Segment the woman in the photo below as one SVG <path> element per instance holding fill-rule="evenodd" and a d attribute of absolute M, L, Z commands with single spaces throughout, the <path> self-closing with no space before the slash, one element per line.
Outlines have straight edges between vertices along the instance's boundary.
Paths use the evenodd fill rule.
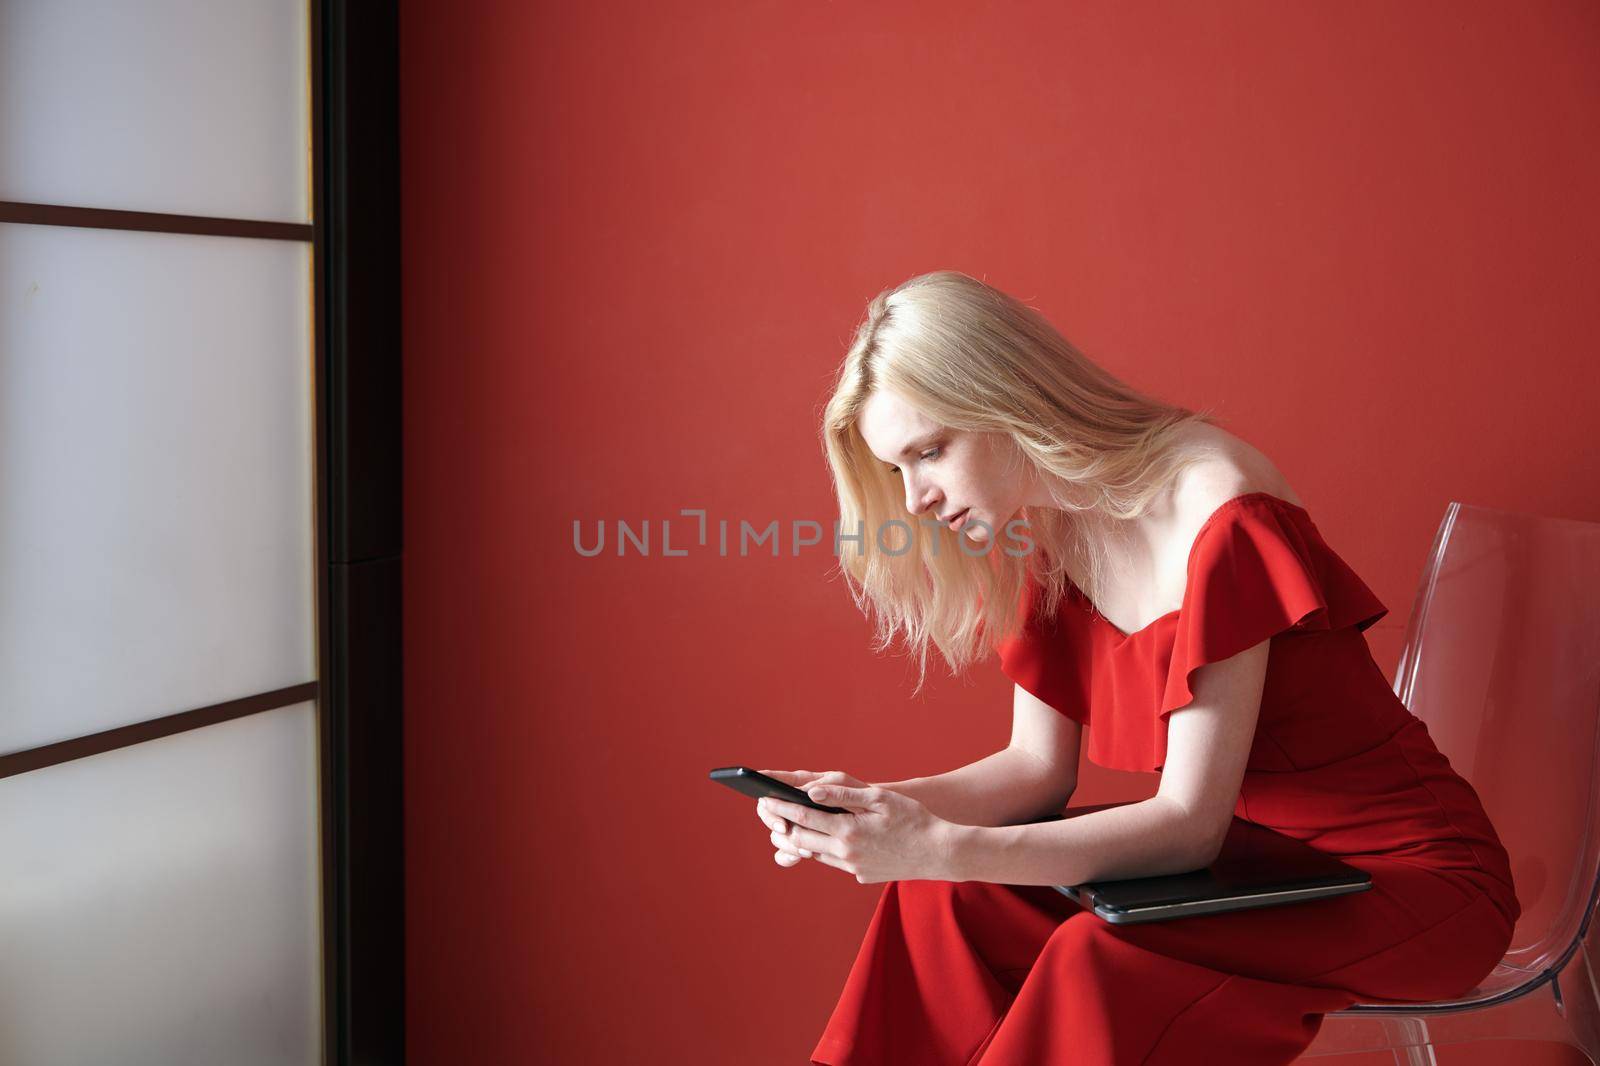
<path fill-rule="evenodd" d="M 1475 986 L 1504 954 L 1520 912 L 1506 854 L 1473 789 L 1454 772 L 1374 664 L 1362 632 L 1388 611 L 1324 540 L 1302 501 L 1267 458 L 1199 413 L 1146 398 L 1088 360 L 1029 307 L 962 273 L 936 271 L 875 297 L 846 357 L 825 417 L 825 441 L 846 534 L 865 528 L 864 551 L 841 554 L 852 595 L 877 613 L 879 650 L 902 633 L 924 669 L 931 642 L 957 673 L 995 647 L 1015 686 L 1012 737 L 1006 749 L 946 774 L 872 785 L 841 772 L 763 771 L 846 813 L 830 814 L 779 801 L 758 802 L 782 866 L 810 858 L 884 888 L 838 1005 L 811 1058 L 822 1065 L 1288 1063 L 1313 1040 L 1324 1013 L 1358 1002 L 1412 1002 L 1459 996 Z M 1312 902 L 1133 925 L 1110 925 L 1048 886 L 1189 871 L 1212 861 L 1234 816 L 1292 835 L 1371 873 L 1371 890 Z M 1062 820 L 1026 823 L 1061 809 L 1074 790 L 1083 727 L 1091 761 L 1110 768 L 1161 773 L 1152 799 Z"/>

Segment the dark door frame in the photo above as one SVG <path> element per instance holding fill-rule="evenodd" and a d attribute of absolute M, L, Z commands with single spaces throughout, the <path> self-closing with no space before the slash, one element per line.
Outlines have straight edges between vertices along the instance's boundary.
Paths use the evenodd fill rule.
<path fill-rule="evenodd" d="M 403 825 L 401 402 L 398 13 L 394 5 L 311 0 L 313 84 L 313 215 L 315 230 L 315 310 L 318 447 L 319 630 L 323 856 L 325 1062 L 330 1066 L 403 1063 L 405 1051 L 405 917 Z"/>

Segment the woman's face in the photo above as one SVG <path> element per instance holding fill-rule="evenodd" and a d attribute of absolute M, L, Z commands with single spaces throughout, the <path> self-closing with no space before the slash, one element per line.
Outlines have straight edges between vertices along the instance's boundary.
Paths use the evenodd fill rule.
<path fill-rule="evenodd" d="M 920 518 L 943 521 L 975 542 L 985 542 L 996 536 L 1024 505 L 1049 504 L 1049 496 L 1039 486 L 1031 465 L 1022 460 L 1005 434 L 950 429 L 931 419 L 895 392 L 879 388 L 870 395 L 858 419 L 858 428 L 872 453 L 902 478 L 907 510 Z"/>

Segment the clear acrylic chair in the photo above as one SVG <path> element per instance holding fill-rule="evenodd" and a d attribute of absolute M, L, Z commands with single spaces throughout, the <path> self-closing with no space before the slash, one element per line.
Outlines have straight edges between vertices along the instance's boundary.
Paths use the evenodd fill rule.
<path fill-rule="evenodd" d="M 1410 617 L 1394 689 L 1455 768 L 1476 789 L 1509 854 L 1522 914 L 1508 952 L 1481 985 L 1459 999 L 1421 1004 L 1360 1004 L 1326 1015 L 1318 1037 L 1301 1058 L 1388 1050 L 1399 1063 L 1434 1063 L 1433 1047 L 1484 1040 L 1537 1040 L 1564 1043 L 1600 1063 L 1600 1007 L 1592 926 L 1600 883 L 1600 839 L 1596 839 L 1600 727 L 1600 524 L 1533 516 L 1452 502 L 1439 527 Z"/>

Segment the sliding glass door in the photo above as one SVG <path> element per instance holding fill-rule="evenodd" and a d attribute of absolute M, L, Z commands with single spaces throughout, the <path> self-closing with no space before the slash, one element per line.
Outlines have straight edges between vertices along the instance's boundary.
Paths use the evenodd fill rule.
<path fill-rule="evenodd" d="M 313 221 L 313 13 L 302 0 L 16 0 L 0 5 L 0 1062 L 8 1064 L 309 1064 L 325 1059 L 325 780 L 333 779 L 320 700 L 326 562 L 319 524 L 318 228 Z"/>

